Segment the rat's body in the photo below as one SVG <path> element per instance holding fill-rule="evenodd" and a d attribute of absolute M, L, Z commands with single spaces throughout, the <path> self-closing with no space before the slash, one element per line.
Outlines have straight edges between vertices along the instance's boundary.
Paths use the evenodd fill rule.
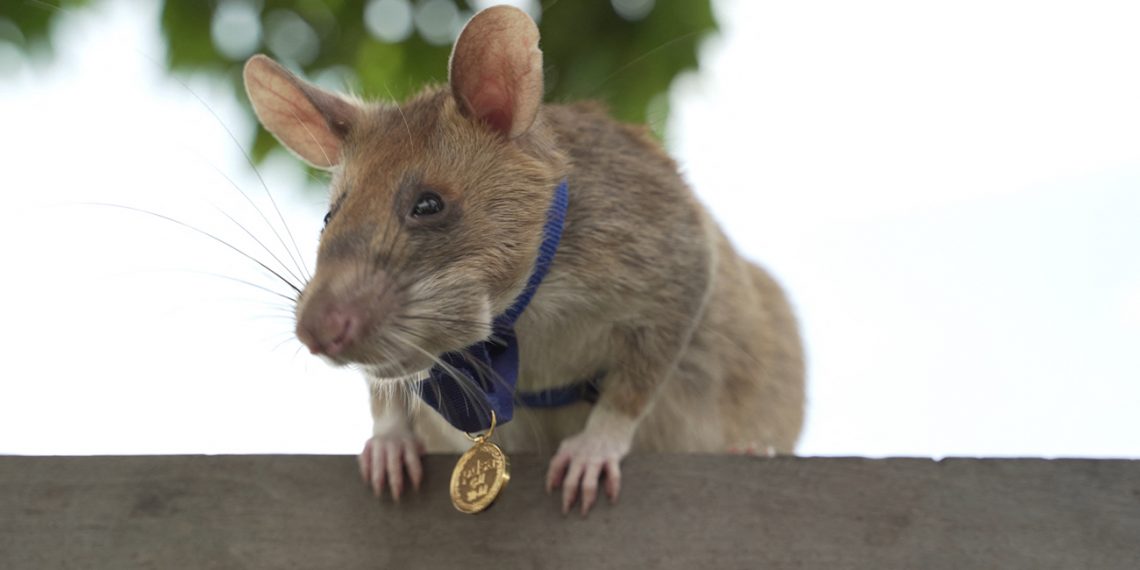
<path fill-rule="evenodd" d="M 542 131 L 567 158 L 570 201 L 564 233 L 552 268 L 517 325 L 521 352 L 520 390 L 532 391 L 563 386 L 615 368 L 618 362 L 631 359 L 622 340 L 669 331 L 679 345 L 650 355 L 649 367 L 662 377 L 643 380 L 645 400 L 635 396 L 633 406 L 647 406 L 647 414 L 637 429 L 632 446 L 642 451 L 721 452 L 735 448 L 791 453 L 801 428 L 803 404 L 803 357 L 793 316 L 780 287 L 761 269 L 740 258 L 678 174 L 674 163 L 644 129 L 617 123 L 595 104 L 545 105 L 531 132 Z M 519 408 L 513 421 L 497 428 L 497 438 L 508 451 L 553 451 L 563 440 L 581 431 L 593 406 L 584 402 L 562 408 Z M 459 452 L 470 446 L 470 441 L 429 408 L 420 405 L 414 414 L 429 451 Z M 409 105 L 403 112 L 418 113 L 417 104 L 434 105 L 447 100 L 430 94 Z"/>
<path fill-rule="evenodd" d="M 314 276 L 297 302 L 298 337 L 314 352 L 340 363 L 361 363 L 373 382 L 374 434 L 361 456 L 362 473 L 378 494 L 386 480 L 396 498 L 403 491 L 405 470 L 418 487 L 421 450 L 461 451 L 468 440 L 417 399 L 406 378 L 439 362 L 438 357 L 487 339 L 492 319 L 514 304 L 532 271 L 555 186 L 568 180 L 569 206 L 554 263 L 515 327 L 520 350 L 518 389 L 528 391 L 561 386 L 601 375 L 599 401 L 552 409 L 521 409 L 494 433 L 507 451 L 558 449 L 548 474 L 547 487 L 563 487 L 563 509 L 568 509 L 581 492 L 583 513 L 595 501 L 599 480 L 613 499 L 619 494 L 620 460 L 631 450 L 723 452 L 729 450 L 791 452 L 802 424 L 804 363 L 797 329 L 783 292 L 764 271 L 740 258 L 677 173 L 676 166 L 643 129 L 621 125 L 590 104 L 541 106 L 542 74 L 537 28 L 521 10 L 500 6 L 478 13 L 459 36 L 452 56 L 449 88 L 431 90 L 400 106 L 358 103 L 308 85 L 262 55 L 249 60 L 244 77 L 256 111 L 265 126 L 304 160 L 333 172 L 331 204 Z"/>

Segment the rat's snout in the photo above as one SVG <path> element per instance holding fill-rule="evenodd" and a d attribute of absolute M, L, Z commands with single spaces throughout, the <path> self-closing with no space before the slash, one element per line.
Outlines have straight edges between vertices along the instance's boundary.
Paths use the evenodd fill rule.
<path fill-rule="evenodd" d="M 296 332 L 297 336 L 312 354 L 325 354 L 329 356 L 337 356 L 347 347 L 355 342 L 361 330 L 365 315 L 355 307 L 339 307 L 333 306 L 318 310 L 307 311 L 298 321 Z"/>
<path fill-rule="evenodd" d="M 320 267 L 307 288 L 297 309 L 296 336 L 314 354 L 321 354 L 335 358 L 340 357 L 351 361 L 352 348 L 363 340 L 382 323 L 393 303 L 389 291 L 387 275 L 382 271 L 363 271 L 347 264 L 339 264 L 324 271 Z"/>

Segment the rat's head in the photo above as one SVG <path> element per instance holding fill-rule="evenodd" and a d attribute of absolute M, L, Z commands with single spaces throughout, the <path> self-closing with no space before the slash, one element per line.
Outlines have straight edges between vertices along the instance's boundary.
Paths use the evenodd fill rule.
<path fill-rule="evenodd" d="M 399 376 L 429 367 L 433 356 L 462 348 L 489 336 L 493 316 L 505 310 L 520 292 L 533 265 L 553 188 L 563 173 L 563 161 L 553 149 L 539 115 L 543 86 L 537 27 L 526 14 L 514 8 L 496 7 L 479 13 L 465 26 L 452 52 L 448 88 L 432 89 L 401 105 L 368 104 L 325 91 L 300 79 L 265 56 L 255 56 L 247 62 L 244 74 L 247 90 L 261 123 L 306 163 L 332 171 L 329 213 L 320 241 L 316 271 L 296 304 L 297 336 L 311 351 L 341 363 L 368 364 L 378 376 Z"/>

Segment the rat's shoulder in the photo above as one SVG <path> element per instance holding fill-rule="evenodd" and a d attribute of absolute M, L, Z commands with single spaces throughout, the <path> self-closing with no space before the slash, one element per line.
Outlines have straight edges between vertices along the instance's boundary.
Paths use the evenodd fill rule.
<path fill-rule="evenodd" d="M 543 105 L 542 117 L 557 135 L 561 147 L 570 154 L 576 164 L 582 165 L 596 162 L 640 163 L 639 171 L 647 168 L 658 173 L 675 173 L 676 165 L 647 126 L 624 123 L 614 118 L 604 104 L 596 101 L 588 100 L 571 103 Z M 612 167 L 618 164 L 605 164 Z M 624 164 L 627 168 L 632 165 Z"/>

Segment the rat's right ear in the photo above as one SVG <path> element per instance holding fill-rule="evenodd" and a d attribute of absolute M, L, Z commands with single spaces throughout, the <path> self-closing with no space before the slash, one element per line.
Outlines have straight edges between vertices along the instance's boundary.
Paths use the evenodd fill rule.
<path fill-rule="evenodd" d="M 542 53 L 539 49 L 539 31 L 533 20 L 520 9 L 505 5 L 497 5 L 479 12 L 465 25 L 455 43 L 449 65 L 449 76 L 452 93 L 462 113 L 469 118 L 484 122 L 494 130 L 510 139 L 520 136 L 530 128 L 536 117 L 542 101 L 543 91 Z"/>
<path fill-rule="evenodd" d="M 305 161 L 318 168 L 331 168 L 341 162 L 341 147 L 359 111 L 354 104 L 332 93 L 323 90 L 302 80 L 268 57 L 260 54 L 250 58 L 244 68 L 243 76 L 246 89 L 260 123 L 285 146 Z"/>

